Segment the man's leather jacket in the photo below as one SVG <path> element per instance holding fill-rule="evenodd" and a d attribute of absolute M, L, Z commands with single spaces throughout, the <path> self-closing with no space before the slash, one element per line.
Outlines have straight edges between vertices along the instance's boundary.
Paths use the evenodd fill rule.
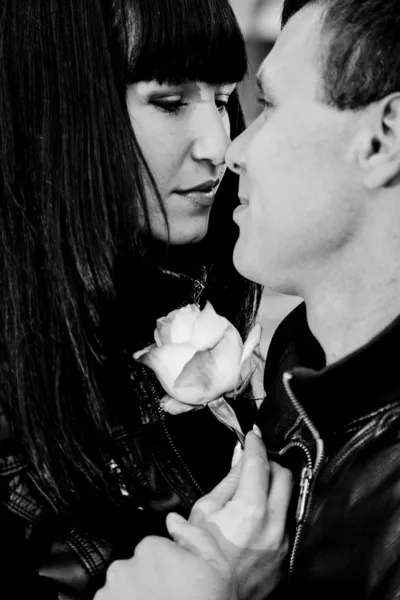
<path fill-rule="evenodd" d="M 280 326 L 271 344 L 265 371 L 266 398 L 259 412 L 258 421 L 270 458 L 292 469 L 296 484 L 289 522 L 291 537 L 291 549 L 284 583 L 273 598 L 295 598 L 348 600 L 392 600 L 400 598 L 400 352 L 400 318 L 360 350 L 327 368 L 322 350 L 307 328 L 305 305 L 299 305 Z"/>

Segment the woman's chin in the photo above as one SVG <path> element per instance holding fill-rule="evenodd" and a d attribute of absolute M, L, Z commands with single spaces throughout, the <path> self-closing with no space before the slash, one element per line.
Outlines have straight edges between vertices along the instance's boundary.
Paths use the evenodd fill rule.
<path fill-rule="evenodd" d="M 201 242 L 205 238 L 207 231 L 202 234 L 194 235 L 179 235 L 173 236 L 172 234 L 169 242 L 171 245 L 180 246 L 191 244 L 195 244 Z"/>
<path fill-rule="evenodd" d="M 208 219 L 202 223 L 182 222 L 176 225 L 172 224 L 170 226 L 169 235 L 165 228 L 153 230 L 153 237 L 162 242 L 173 245 L 181 245 L 194 244 L 202 241 L 206 237 L 208 229 Z"/>

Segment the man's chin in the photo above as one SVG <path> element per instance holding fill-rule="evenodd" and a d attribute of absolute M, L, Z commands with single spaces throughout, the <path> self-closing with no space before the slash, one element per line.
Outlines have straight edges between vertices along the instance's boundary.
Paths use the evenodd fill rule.
<path fill-rule="evenodd" d="M 257 283 L 261 283 L 257 278 L 254 267 L 255 263 L 251 259 L 250 253 L 246 249 L 245 245 L 240 242 L 240 237 L 236 244 L 234 248 L 233 255 L 233 262 L 234 266 L 239 273 L 245 278 Z"/>

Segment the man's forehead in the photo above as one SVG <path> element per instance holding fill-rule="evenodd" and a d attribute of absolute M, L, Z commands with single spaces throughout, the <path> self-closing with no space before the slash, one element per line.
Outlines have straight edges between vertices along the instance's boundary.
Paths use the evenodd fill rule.
<path fill-rule="evenodd" d="M 273 89 L 289 85 L 294 86 L 298 83 L 305 83 L 307 79 L 311 85 L 312 79 L 316 85 L 319 78 L 319 71 L 321 51 L 321 25 L 320 21 L 321 9 L 316 4 L 311 4 L 302 9 L 291 18 L 282 30 L 274 46 L 262 64 L 257 75 L 257 79 L 265 91 L 273 93 Z"/>

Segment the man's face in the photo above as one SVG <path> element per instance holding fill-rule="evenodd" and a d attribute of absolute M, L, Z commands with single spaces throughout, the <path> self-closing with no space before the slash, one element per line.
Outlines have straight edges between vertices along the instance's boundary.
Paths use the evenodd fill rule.
<path fill-rule="evenodd" d="M 327 105 L 322 99 L 323 86 L 319 61 L 321 54 L 319 8 L 312 5 L 298 12 L 286 25 L 273 49 L 261 66 L 258 76 L 261 100 L 265 105 L 263 113 L 230 147 L 227 154 L 228 165 L 234 170 L 240 172 L 240 194 L 242 204 L 235 211 L 234 218 L 240 229 L 240 235 L 234 251 L 234 263 L 239 272 L 249 278 L 282 292 L 302 295 L 302 286 L 314 280 L 342 255 L 344 250 L 352 241 L 363 216 L 363 206 L 360 180 L 352 147 L 357 130 L 358 117 L 356 112 L 338 110 Z"/>

